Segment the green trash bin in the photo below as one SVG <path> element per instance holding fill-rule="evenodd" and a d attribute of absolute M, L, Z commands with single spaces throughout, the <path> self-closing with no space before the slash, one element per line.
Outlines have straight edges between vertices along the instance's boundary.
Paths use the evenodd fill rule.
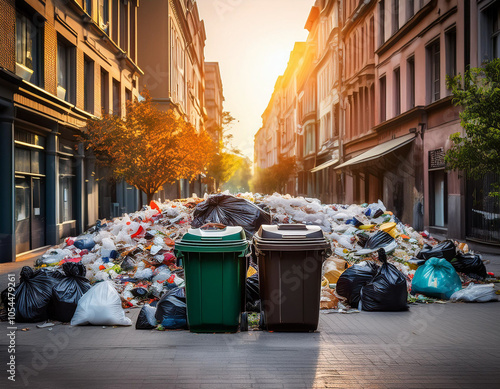
<path fill-rule="evenodd" d="M 242 227 L 234 227 L 217 224 L 208 224 L 197 229 L 189 229 L 180 242 L 176 243 L 175 249 L 184 266 L 188 325 L 191 332 L 235 332 L 249 329 L 245 309 L 245 289 L 247 266 L 247 254 L 249 245 Z"/>

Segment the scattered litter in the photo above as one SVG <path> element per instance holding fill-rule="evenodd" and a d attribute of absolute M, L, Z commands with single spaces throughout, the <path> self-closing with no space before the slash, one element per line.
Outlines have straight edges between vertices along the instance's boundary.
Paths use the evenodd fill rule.
<path fill-rule="evenodd" d="M 46 323 L 36 325 L 37 328 L 46 328 L 54 326 L 54 323 L 48 322 L 44 322 Z"/>
<path fill-rule="evenodd" d="M 68 320 L 72 309 L 77 309 L 82 299 L 99 284 L 110 285 L 116 293 L 114 302 L 119 301 L 121 319 L 125 319 L 123 308 L 144 307 L 156 302 L 172 290 L 184 286 L 184 272 L 173 247 L 190 228 L 210 221 L 243 226 L 250 237 L 261 224 L 296 223 L 320 226 L 330 245 L 332 254 L 324 263 L 321 303 L 322 308 L 334 306 L 339 300 L 337 312 L 348 313 L 357 311 L 349 308 L 358 308 L 362 289 L 374 278 L 381 266 L 375 251 L 383 247 L 387 256 L 387 262 L 403 275 L 408 291 L 419 282 L 416 272 L 429 263 L 432 257 L 442 258 L 453 266 L 464 287 L 472 282 L 492 282 L 494 275 L 487 272 L 480 255 L 471 251 L 466 243 L 447 240 L 438 243 L 427 231 L 419 232 L 402 222 L 379 201 L 371 204 L 352 205 L 336 204 L 323 204 L 317 199 L 276 194 L 265 196 L 249 193 L 232 196 L 227 193 L 217 195 L 151 203 L 140 210 L 111 220 L 98 220 L 96 225 L 80 236 L 67 238 L 62 244 L 52 247 L 36 261 L 35 270 L 23 270 L 16 292 L 16 319 L 20 322 L 41 322 L 51 319 Z M 259 311 L 258 269 L 250 267 L 247 282 L 247 310 Z M 64 300 L 66 316 L 54 315 L 53 305 L 64 292 L 63 283 L 69 283 L 68 298 Z M 416 296 L 408 296 L 408 303 L 438 303 L 430 291 Z M 85 272 L 69 276 L 64 268 L 72 265 L 84 268 Z M 93 286 L 86 294 L 87 287 L 77 288 L 75 284 Z M 456 287 L 457 279 L 452 277 Z"/>
<path fill-rule="evenodd" d="M 491 283 L 492 284 L 469 284 L 467 288 L 458 291 L 452 294 L 450 298 L 451 301 L 478 302 L 498 301 L 497 295 L 495 291 L 495 285 Z"/>

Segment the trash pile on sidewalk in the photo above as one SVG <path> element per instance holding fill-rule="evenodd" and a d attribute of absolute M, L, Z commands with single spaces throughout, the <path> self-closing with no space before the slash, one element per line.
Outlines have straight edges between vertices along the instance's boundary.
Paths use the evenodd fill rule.
<path fill-rule="evenodd" d="M 159 324 L 166 328 L 185 328 L 184 270 L 178 263 L 175 246 L 191 227 L 199 227 L 207 222 L 244 227 L 249 240 L 261 224 L 290 224 L 297 223 L 320 226 L 331 247 L 331 254 L 324 263 L 321 296 L 321 309 L 406 310 L 409 293 L 425 295 L 417 300 L 426 301 L 435 298 L 457 301 L 489 301 L 497 299 L 493 286 L 479 285 L 494 275 L 487 273 L 480 255 L 470 252 L 466 244 L 447 240 L 439 243 L 426 232 L 419 232 L 404 224 L 379 201 L 372 204 L 352 205 L 322 204 L 319 200 L 275 194 L 267 196 L 246 193 L 235 196 L 224 194 L 157 203 L 153 201 L 140 211 L 110 220 L 101 220 L 84 234 L 77 237 L 69 237 L 61 244 L 48 250 L 36 263 L 36 270 L 24 267 L 16 293 L 18 321 L 35 322 L 49 319 L 77 323 L 131 325 L 120 309 L 143 306 L 136 328 L 151 328 Z M 258 274 L 248 278 L 252 305 L 256 304 L 258 297 Z M 103 307 L 109 308 L 107 314 L 101 312 Z"/>

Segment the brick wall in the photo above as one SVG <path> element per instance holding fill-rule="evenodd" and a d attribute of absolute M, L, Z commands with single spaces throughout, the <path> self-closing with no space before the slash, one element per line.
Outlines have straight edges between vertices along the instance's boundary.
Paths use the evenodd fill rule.
<path fill-rule="evenodd" d="M 44 89 L 48 92 L 57 95 L 57 61 L 56 63 L 57 55 L 57 34 L 54 25 L 54 6 L 51 1 L 47 1 L 45 10 L 46 10 L 45 16 L 47 20 L 44 26 L 44 82 L 45 86 Z"/>
<path fill-rule="evenodd" d="M 0 0 L 0 66 L 5 68 L 15 73 L 15 0 Z"/>
<path fill-rule="evenodd" d="M 77 108 L 84 109 L 84 81 L 85 83 L 84 76 L 84 54 L 82 49 L 78 48 L 77 51 L 76 65 L 77 69 L 76 90 L 77 93 L 76 98 L 76 104 Z"/>

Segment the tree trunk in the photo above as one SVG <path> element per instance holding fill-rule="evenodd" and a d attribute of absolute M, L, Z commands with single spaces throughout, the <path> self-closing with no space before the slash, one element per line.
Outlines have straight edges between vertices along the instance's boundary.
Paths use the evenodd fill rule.
<path fill-rule="evenodd" d="M 149 205 L 153 199 L 154 195 L 154 193 L 147 193 L 147 203 L 148 207 Z"/>

